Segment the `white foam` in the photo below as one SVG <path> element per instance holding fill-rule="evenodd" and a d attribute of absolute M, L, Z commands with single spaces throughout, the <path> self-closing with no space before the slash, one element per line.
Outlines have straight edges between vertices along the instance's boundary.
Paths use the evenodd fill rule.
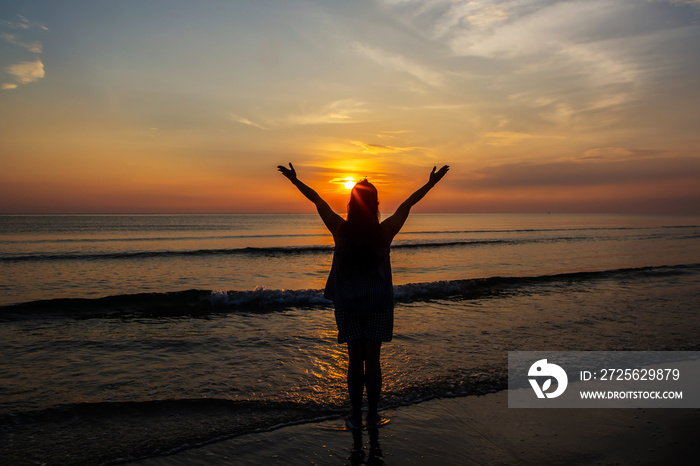
<path fill-rule="evenodd" d="M 213 305 L 218 306 L 248 307 L 291 306 L 331 306 L 333 302 L 323 297 L 323 290 L 315 289 L 270 289 L 260 285 L 253 290 L 235 291 L 218 290 L 212 291 L 208 301 Z M 394 287 L 394 293 L 396 301 L 408 301 L 421 298 L 447 296 L 464 293 L 474 289 L 477 285 L 475 280 L 454 280 L 452 281 L 440 281 L 399 285 Z"/>
<path fill-rule="evenodd" d="M 444 280 L 440 281 L 417 283 L 411 283 L 400 285 L 394 287 L 394 295 L 396 300 L 409 300 L 427 296 L 434 296 L 460 294 L 472 289 L 476 286 L 476 280 L 454 280 L 448 281 Z"/>
<path fill-rule="evenodd" d="M 212 291 L 209 301 L 212 305 L 229 306 L 258 306 L 262 307 L 275 305 L 279 306 L 328 305 L 332 305 L 331 301 L 323 297 L 323 291 L 315 289 L 288 290 L 282 289 L 269 289 L 260 285 L 253 290 L 241 291 L 226 291 L 222 290 Z"/>

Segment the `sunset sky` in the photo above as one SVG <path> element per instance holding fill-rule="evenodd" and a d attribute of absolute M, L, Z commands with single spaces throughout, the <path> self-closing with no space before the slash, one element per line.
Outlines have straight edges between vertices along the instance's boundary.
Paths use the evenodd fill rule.
<path fill-rule="evenodd" d="M 700 0 L 518 0 L 176 1 L 3 1 L 0 11 L 0 213 L 225 212 L 311 212 L 309 203 L 276 171 L 276 165 L 292 161 L 301 177 L 341 212 L 347 202 L 346 179 L 366 176 L 379 188 L 383 212 L 391 212 L 403 198 L 426 181 L 432 165 L 450 164 L 452 171 L 416 210 L 427 212 L 565 212 L 700 213 Z"/>

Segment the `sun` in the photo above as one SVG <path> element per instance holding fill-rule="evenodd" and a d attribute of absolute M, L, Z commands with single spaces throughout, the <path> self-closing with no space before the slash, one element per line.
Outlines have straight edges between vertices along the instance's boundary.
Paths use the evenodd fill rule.
<path fill-rule="evenodd" d="M 343 183 L 344 187 L 349 190 L 351 190 L 354 186 L 356 182 L 355 182 L 353 178 L 348 178 L 346 182 Z"/>

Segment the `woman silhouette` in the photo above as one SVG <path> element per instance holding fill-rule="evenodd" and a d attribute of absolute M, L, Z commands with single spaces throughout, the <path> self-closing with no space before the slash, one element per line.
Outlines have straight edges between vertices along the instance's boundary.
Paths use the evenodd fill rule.
<path fill-rule="evenodd" d="M 411 195 L 401 204 L 393 215 L 381 222 L 378 207 L 378 196 L 376 188 L 365 179 L 357 183 L 352 189 L 346 219 L 336 214 L 316 192 L 298 179 L 293 165 L 289 162 L 289 168 L 279 165 L 278 170 L 294 184 L 315 206 L 324 223 L 333 236 L 335 247 L 331 269 L 323 296 L 334 301 L 339 343 L 347 343 L 349 358 L 347 376 L 347 384 L 353 411 L 344 420 L 350 429 L 362 428 L 361 410 L 363 393 L 366 384 L 368 404 L 367 427 L 376 427 L 379 421 L 378 408 L 382 382 L 380 360 L 381 343 L 392 339 L 394 299 L 390 260 L 390 246 L 393 239 L 403 226 L 409 214 L 411 207 L 421 200 L 449 170 L 447 164 L 438 170 L 434 167 L 426 184 Z"/>

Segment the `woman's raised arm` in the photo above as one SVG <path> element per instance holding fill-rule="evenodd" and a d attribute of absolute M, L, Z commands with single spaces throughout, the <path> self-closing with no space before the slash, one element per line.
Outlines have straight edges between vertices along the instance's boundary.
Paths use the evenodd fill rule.
<path fill-rule="evenodd" d="M 434 167 L 429 177 L 429 181 L 410 196 L 399 206 L 394 214 L 382 222 L 389 240 L 393 239 L 403 226 L 410 212 L 411 207 L 420 201 L 445 175 L 449 169 L 449 165 L 445 165 L 438 170 Z"/>
<path fill-rule="evenodd" d="M 277 167 L 280 172 L 294 184 L 305 197 L 315 204 L 318 212 L 324 223 L 333 236 L 335 237 L 339 231 L 341 226 L 344 221 L 340 216 L 333 211 L 326 201 L 321 198 L 316 191 L 306 185 L 298 179 L 292 163 L 289 163 L 289 168 L 281 165 Z"/>

